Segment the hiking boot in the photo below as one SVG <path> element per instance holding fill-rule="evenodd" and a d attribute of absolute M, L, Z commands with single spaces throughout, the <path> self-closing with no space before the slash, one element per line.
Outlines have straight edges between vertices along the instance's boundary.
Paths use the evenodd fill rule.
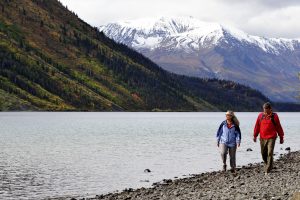
<path fill-rule="evenodd" d="M 226 171 L 227 167 L 227 165 L 223 165 L 223 171 Z"/>
<path fill-rule="evenodd" d="M 231 168 L 230 172 L 231 170 L 231 173 L 236 173 L 236 172 L 235 168 Z"/>

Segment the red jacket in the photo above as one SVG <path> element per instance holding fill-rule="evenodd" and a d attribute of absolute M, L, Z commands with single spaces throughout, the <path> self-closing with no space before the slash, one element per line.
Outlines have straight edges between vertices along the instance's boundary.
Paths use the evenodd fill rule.
<path fill-rule="evenodd" d="M 276 126 L 273 123 L 271 119 L 271 117 L 267 116 L 262 117 L 264 113 L 260 113 L 257 118 L 254 130 L 254 135 L 255 139 L 260 133 L 260 138 L 264 139 L 277 138 L 277 132 L 279 136 L 282 140 L 284 136 L 284 133 L 278 116 L 275 112 L 274 115 L 274 119 Z"/>

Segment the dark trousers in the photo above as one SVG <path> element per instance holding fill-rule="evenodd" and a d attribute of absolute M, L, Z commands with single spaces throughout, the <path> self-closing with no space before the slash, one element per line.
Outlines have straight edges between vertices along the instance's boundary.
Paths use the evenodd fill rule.
<path fill-rule="evenodd" d="M 265 166 L 265 172 L 270 172 L 270 171 L 273 167 L 273 155 L 275 144 L 276 138 L 272 138 L 270 139 L 260 139 L 261 153 Z"/>

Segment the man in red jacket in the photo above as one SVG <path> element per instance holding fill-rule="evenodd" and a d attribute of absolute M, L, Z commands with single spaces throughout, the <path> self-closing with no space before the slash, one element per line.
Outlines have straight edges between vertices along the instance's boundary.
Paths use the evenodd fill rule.
<path fill-rule="evenodd" d="M 273 153 L 276 139 L 278 133 L 280 140 L 280 144 L 283 144 L 284 140 L 284 134 L 279 118 L 277 114 L 272 112 L 272 108 L 270 103 L 268 102 L 263 105 L 263 108 L 264 112 L 259 114 L 255 124 L 253 141 L 256 142 L 258 134 L 260 134 L 260 139 L 261 153 L 263 160 L 265 164 L 265 174 L 269 173 L 273 166 Z"/>

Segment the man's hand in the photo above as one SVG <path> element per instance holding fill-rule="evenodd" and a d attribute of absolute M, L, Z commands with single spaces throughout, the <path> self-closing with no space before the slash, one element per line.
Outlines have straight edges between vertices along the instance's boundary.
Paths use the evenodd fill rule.
<path fill-rule="evenodd" d="M 256 142 L 257 140 L 257 138 L 255 137 L 253 137 L 253 141 Z"/>
<path fill-rule="evenodd" d="M 283 144 L 284 143 L 284 139 L 282 138 L 280 138 L 280 144 Z"/>
<path fill-rule="evenodd" d="M 217 147 L 219 147 L 219 142 L 217 142 Z"/>
<path fill-rule="evenodd" d="M 237 143 L 237 147 L 240 147 L 240 143 Z"/>

